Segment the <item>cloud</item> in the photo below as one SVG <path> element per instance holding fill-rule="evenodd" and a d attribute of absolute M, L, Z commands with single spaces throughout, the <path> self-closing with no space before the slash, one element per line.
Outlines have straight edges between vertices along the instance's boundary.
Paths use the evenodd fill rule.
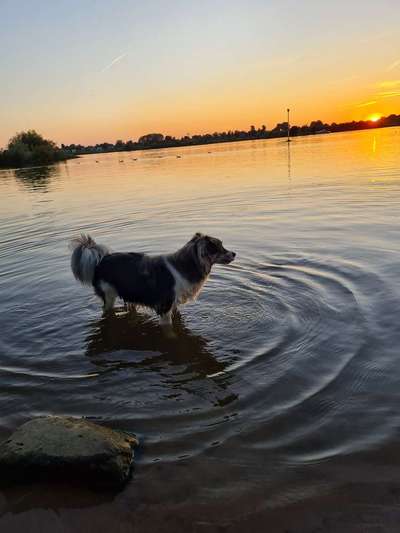
<path fill-rule="evenodd" d="M 400 97 L 400 79 L 398 80 L 388 80 L 380 82 L 375 84 L 375 87 L 378 87 L 382 89 L 388 89 L 386 90 L 382 90 L 370 95 L 372 99 L 364 102 L 356 103 L 352 105 L 357 108 L 362 108 L 370 106 L 376 104 L 383 99 Z"/>
<path fill-rule="evenodd" d="M 378 102 L 375 100 L 371 100 L 373 101 L 370 101 L 362 103 L 356 105 L 357 108 L 366 107 L 374 104 Z"/>
<path fill-rule="evenodd" d="M 118 56 L 114 59 L 100 71 L 102 73 L 109 69 L 110 68 L 114 65 L 122 60 L 127 54 L 128 53 L 124 53 Z"/>
<path fill-rule="evenodd" d="M 389 88 L 387 89 L 394 88 L 400 86 L 400 80 L 386 80 L 388 81 L 383 81 L 378 83 L 377 86 L 381 88 Z"/>
<path fill-rule="evenodd" d="M 396 97 L 400 96 L 400 91 L 385 91 L 378 93 L 377 97 L 378 96 L 380 98 L 389 98 Z"/>
<path fill-rule="evenodd" d="M 392 63 L 388 66 L 386 70 L 389 71 L 391 71 L 397 68 L 398 67 L 400 67 L 400 59 L 398 59 Z"/>

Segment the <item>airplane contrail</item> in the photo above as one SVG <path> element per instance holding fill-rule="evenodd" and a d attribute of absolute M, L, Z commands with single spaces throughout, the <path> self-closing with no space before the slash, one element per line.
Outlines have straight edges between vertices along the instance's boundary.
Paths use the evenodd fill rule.
<path fill-rule="evenodd" d="M 115 64 L 122 60 L 127 54 L 128 53 L 124 53 L 118 56 L 114 59 L 100 71 L 102 73 L 109 69 L 110 68 Z"/>
<path fill-rule="evenodd" d="M 388 66 L 386 70 L 389 71 L 393 70 L 398 67 L 400 66 L 400 59 L 398 59 Z"/>

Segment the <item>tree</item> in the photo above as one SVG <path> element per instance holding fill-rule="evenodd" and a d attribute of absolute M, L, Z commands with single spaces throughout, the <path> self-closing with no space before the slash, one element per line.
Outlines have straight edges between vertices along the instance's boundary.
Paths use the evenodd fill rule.
<path fill-rule="evenodd" d="M 324 125 L 322 121 L 321 120 L 311 121 L 309 128 L 312 133 L 316 133 L 316 132 L 324 129 Z"/>
<path fill-rule="evenodd" d="M 273 131 L 278 134 L 280 135 L 287 134 L 288 127 L 288 123 L 286 120 L 285 122 L 279 123 L 276 125 Z"/>
<path fill-rule="evenodd" d="M 116 150 L 120 150 L 120 151 L 124 149 L 125 147 L 125 145 L 123 141 L 121 140 L 117 140 L 115 144 L 115 146 Z"/>
<path fill-rule="evenodd" d="M 8 145 L 8 151 L 20 145 L 25 145 L 30 151 L 38 147 L 45 147 L 53 149 L 57 149 L 56 144 L 52 141 L 44 139 L 41 135 L 34 130 L 27 130 L 26 132 L 22 132 L 18 133 L 9 140 Z"/>
<path fill-rule="evenodd" d="M 28 165 L 47 164 L 66 159 L 72 156 L 59 149 L 53 141 L 46 139 L 34 130 L 28 130 L 15 134 L 9 141 L 6 150 L 1 153 L 0 162 L 1 166 L 14 166 L 18 167 Z"/>
<path fill-rule="evenodd" d="M 138 140 L 139 144 L 153 144 L 163 142 L 164 138 L 164 135 L 160 133 L 152 133 L 141 136 Z"/>

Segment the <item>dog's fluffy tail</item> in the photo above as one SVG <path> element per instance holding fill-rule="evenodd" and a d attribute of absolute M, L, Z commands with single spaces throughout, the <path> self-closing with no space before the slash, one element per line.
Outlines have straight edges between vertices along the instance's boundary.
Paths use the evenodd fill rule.
<path fill-rule="evenodd" d="M 71 263 L 71 267 L 74 277 L 83 284 L 92 284 L 96 267 L 104 256 L 110 253 L 107 247 L 98 244 L 88 235 L 82 234 L 81 236 L 71 240 L 70 247 L 72 250 Z"/>

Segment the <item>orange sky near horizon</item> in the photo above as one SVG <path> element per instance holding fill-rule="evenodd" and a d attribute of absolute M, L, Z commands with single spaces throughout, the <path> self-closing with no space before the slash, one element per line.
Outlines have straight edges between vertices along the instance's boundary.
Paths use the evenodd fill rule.
<path fill-rule="evenodd" d="M 0 45 L 11 52 L 0 59 L 5 82 L 0 86 L 0 146 L 4 146 L 15 132 L 32 128 L 57 142 L 91 144 L 133 139 L 150 132 L 181 136 L 187 134 L 243 129 L 264 124 L 270 129 L 286 119 L 286 108 L 291 107 L 291 122 L 299 126 L 320 118 L 325 122 L 357 120 L 400 112 L 400 34 L 397 23 L 400 15 L 400 2 L 385 0 L 378 5 L 371 0 L 338 0 L 334 6 L 312 0 L 299 3 L 292 0 L 251 0 L 247 3 L 204 0 L 201 6 L 174 0 L 168 6 L 157 0 L 150 7 L 134 1 L 122 0 L 99 1 L 94 8 L 75 1 L 60 0 L 56 5 L 46 0 L 36 9 L 26 0 L 24 13 L 10 1 L 5 0 L 6 29 L 0 36 Z"/>

